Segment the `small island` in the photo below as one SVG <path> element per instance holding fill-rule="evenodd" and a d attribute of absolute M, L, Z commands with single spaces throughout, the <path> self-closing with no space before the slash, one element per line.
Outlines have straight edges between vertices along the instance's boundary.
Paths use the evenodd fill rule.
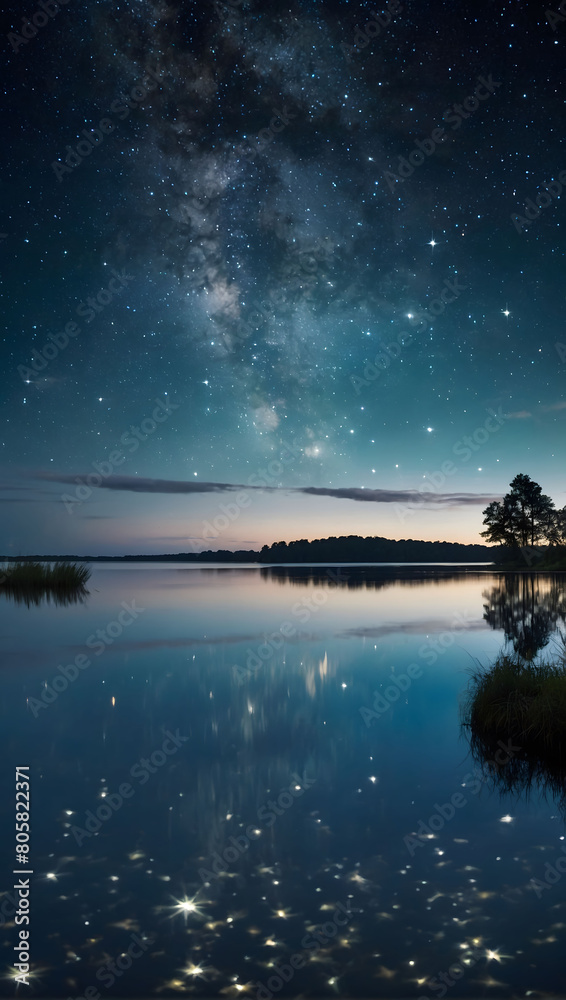
<path fill-rule="evenodd" d="M 528 625 L 522 636 L 516 638 L 513 654 L 503 650 L 489 668 L 475 667 L 462 714 L 463 727 L 469 732 L 471 752 L 478 763 L 489 766 L 494 780 L 504 792 L 528 792 L 536 784 L 559 798 L 562 807 L 566 810 L 566 745 L 564 739 L 566 728 L 566 636 L 562 633 L 562 647 L 557 646 L 554 657 L 537 658 L 538 649 L 548 641 L 529 612 Z M 525 475 L 518 475 L 512 482 L 510 492 L 499 502 L 492 502 L 484 512 L 485 538 L 501 545 L 497 562 L 512 573 L 524 571 L 566 570 L 566 508 L 556 510 L 550 497 L 544 495 L 540 486 Z M 505 746 L 509 751 L 505 760 L 501 761 L 501 750 Z"/>
<path fill-rule="evenodd" d="M 19 560 L 3 567 L 0 571 L 0 592 L 16 600 L 28 603 L 37 603 L 44 597 L 51 597 L 58 603 L 71 603 L 87 595 L 86 584 L 91 574 L 91 570 L 88 566 L 64 561 L 54 563 L 35 561 Z"/>

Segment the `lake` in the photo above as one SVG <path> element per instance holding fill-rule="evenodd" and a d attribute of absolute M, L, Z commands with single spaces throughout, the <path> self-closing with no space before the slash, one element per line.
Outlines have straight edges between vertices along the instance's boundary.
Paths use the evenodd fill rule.
<path fill-rule="evenodd" d="M 278 567 L 95 563 L 84 604 L 28 606 L 1 598 L 3 773 L 1 917 L 6 973 L 10 970 L 19 928 L 14 923 L 15 767 L 28 767 L 31 796 L 29 937 L 34 997 L 216 996 L 441 997 L 503 997 L 560 992 L 564 986 L 563 933 L 566 927 L 564 809 L 537 785 L 527 792 L 504 793 L 493 769 L 474 758 L 460 717 L 474 664 L 490 664 L 502 647 L 551 655 L 566 620 L 566 574 L 497 574 L 488 569 L 405 567 Z M 15 983 L 2 979 L 2 995 L 15 995 Z"/>

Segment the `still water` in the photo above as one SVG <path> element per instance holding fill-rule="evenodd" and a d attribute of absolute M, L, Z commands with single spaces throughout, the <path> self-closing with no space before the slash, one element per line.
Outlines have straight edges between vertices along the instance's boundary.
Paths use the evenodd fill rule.
<path fill-rule="evenodd" d="M 0 933 L 4 967 L 0 993 L 15 996 L 12 961 L 19 928 L 14 924 L 15 766 L 29 766 L 31 805 L 29 944 L 34 976 L 16 993 L 41 997 L 253 996 L 504 997 L 563 991 L 566 869 L 565 814 L 559 802 L 534 787 L 529 794 L 502 794 L 489 771 L 472 758 L 460 713 L 474 663 L 489 664 L 504 645 L 523 653 L 552 654 L 566 615 L 566 575 L 504 575 L 446 568 L 435 576 L 422 567 L 334 568 L 98 564 L 94 567 L 84 604 L 29 606 L 1 598 L 3 768 Z"/>

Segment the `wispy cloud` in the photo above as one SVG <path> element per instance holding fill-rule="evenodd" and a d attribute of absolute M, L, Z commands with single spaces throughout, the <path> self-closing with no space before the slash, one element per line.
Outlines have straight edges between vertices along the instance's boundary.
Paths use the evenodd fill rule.
<path fill-rule="evenodd" d="M 403 622 L 386 623 L 381 625 L 367 626 L 362 626 L 350 629 L 337 633 L 338 637 L 349 638 L 381 638 L 389 635 L 402 634 L 414 635 L 446 633 L 454 629 L 454 617 L 441 619 L 426 619 Z M 489 631 L 489 624 L 482 618 L 466 621 L 466 631 Z"/>
<path fill-rule="evenodd" d="M 315 487 L 301 487 L 294 491 L 312 495 L 330 496 L 339 499 L 346 499 L 364 502 L 385 503 L 425 503 L 443 506 L 462 506 L 484 504 L 500 498 L 499 496 L 468 493 L 435 493 L 413 490 L 393 490 L 354 488 L 345 488 L 335 489 Z"/>
<path fill-rule="evenodd" d="M 549 412 L 560 411 L 566 409 L 566 400 L 562 400 L 554 404 L 547 405 L 540 408 L 545 412 Z"/>
<path fill-rule="evenodd" d="M 244 489 L 250 490 L 256 488 L 239 484 L 169 480 L 133 476 L 111 475 L 94 488 L 128 492 L 183 494 L 217 492 L 225 492 Z M 87 480 L 88 473 L 78 476 L 74 474 L 62 474 L 47 472 L 37 472 L 34 477 L 45 481 L 76 486 L 78 480 Z M 261 489 L 271 489 L 269 486 Z"/>
<path fill-rule="evenodd" d="M 220 493 L 243 490 L 265 492 L 294 493 L 373 503 L 430 504 L 441 507 L 484 505 L 496 499 L 500 499 L 500 495 L 465 493 L 437 493 L 409 490 L 367 489 L 358 487 L 344 488 L 331 488 L 311 486 L 293 487 L 273 487 L 215 482 L 203 482 L 170 480 L 120 475 L 122 476 L 109 476 L 94 488 L 125 492 L 172 494 L 189 494 Z M 36 472 L 33 477 L 55 483 L 76 485 L 78 478 L 75 474 L 61 474 L 53 472 Z"/>

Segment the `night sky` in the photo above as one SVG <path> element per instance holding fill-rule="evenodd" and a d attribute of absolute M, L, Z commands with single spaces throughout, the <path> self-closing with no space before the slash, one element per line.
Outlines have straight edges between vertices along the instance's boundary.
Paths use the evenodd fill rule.
<path fill-rule="evenodd" d="M 471 4 L 392 1 L 390 9 L 357 3 L 84 2 L 25 1 L 3 16 L 3 158 L 0 230 L 3 372 L 0 554 L 161 553 L 217 548 L 254 548 L 277 540 L 347 534 L 478 542 L 484 506 L 503 494 L 516 473 L 528 473 L 561 508 L 565 502 L 566 334 L 564 326 L 566 19 L 556 4 L 486 1 Z"/>

